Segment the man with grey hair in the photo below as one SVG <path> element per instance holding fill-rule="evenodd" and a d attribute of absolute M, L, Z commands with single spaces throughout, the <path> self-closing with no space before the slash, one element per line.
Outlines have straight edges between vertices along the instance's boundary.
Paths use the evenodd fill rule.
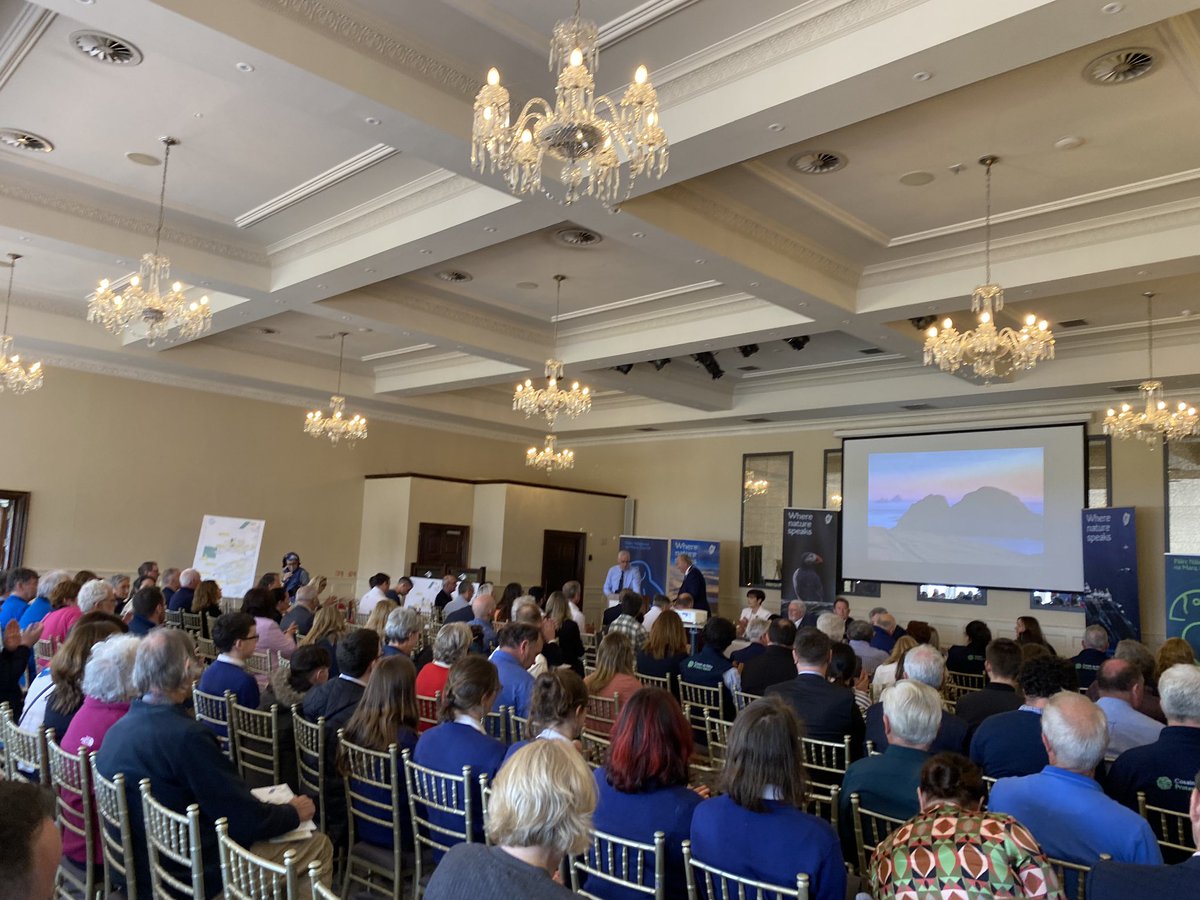
<path fill-rule="evenodd" d="M 295 851 L 298 872 L 305 873 L 310 862 L 320 861 L 323 871 L 330 871 L 333 847 L 326 836 L 319 833 L 299 841 L 270 842 L 314 817 L 314 801 L 302 795 L 284 804 L 263 803 L 254 797 L 227 757 L 221 751 L 213 733 L 191 717 L 183 707 L 196 674 L 195 648 L 188 633 L 180 629 L 156 629 L 140 641 L 133 669 L 133 685 L 142 697 L 133 701 L 128 713 L 111 727 L 96 758 L 96 769 L 106 778 L 124 775 L 135 858 L 134 863 L 138 885 L 150 885 L 146 833 L 138 784 L 149 777 L 155 799 L 180 814 L 191 804 L 199 804 L 201 847 L 206 887 L 211 891 L 221 885 L 221 871 L 214 825 L 217 819 L 227 818 L 232 838 L 257 855 L 279 863 L 287 851 Z"/>
<path fill-rule="evenodd" d="M 862 620 L 854 620 L 847 625 L 846 634 L 849 645 L 862 662 L 863 667 L 869 678 L 873 677 L 876 669 L 887 661 L 888 654 L 874 647 L 870 643 L 874 636 L 874 626 L 869 622 Z"/>
<path fill-rule="evenodd" d="M 161 576 L 162 584 L 161 589 L 169 605 L 171 599 L 174 594 L 180 587 L 180 576 L 181 570 L 176 567 L 169 567 L 163 571 Z"/>
<path fill-rule="evenodd" d="M 280 629 L 285 632 L 295 624 L 297 638 L 307 635 L 312 626 L 316 612 L 320 604 L 319 598 L 320 586 L 317 580 L 311 580 L 296 590 L 295 595 L 295 601 L 292 607 L 283 617 L 279 624 Z"/>
<path fill-rule="evenodd" d="M 871 811 L 906 820 L 920 811 L 917 795 L 921 769 L 930 754 L 930 747 L 937 734 L 942 713 L 941 698 L 937 691 L 928 685 L 909 679 L 894 684 L 883 696 L 882 720 L 888 748 L 880 755 L 868 756 L 851 764 L 845 773 L 840 801 L 840 825 L 844 847 L 855 846 L 850 794 L 858 794 L 861 806 Z"/>
<path fill-rule="evenodd" d="M 443 621 L 450 615 L 468 607 L 475 591 L 475 585 L 465 580 L 458 584 L 456 590 L 452 592 L 451 598 L 442 609 Z"/>
<path fill-rule="evenodd" d="M 1109 729 L 1109 741 L 1106 759 L 1111 761 L 1128 749 L 1153 743 L 1157 740 L 1164 727 L 1162 723 L 1138 711 L 1145 688 L 1145 683 L 1141 671 L 1128 661 L 1123 659 L 1105 660 L 1098 673 L 1095 684 L 1098 690 L 1097 705 L 1106 713 Z"/>
<path fill-rule="evenodd" d="M 907 633 L 904 628 L 899 626 L 894 616 L 885 610 L 877 616 L 871 646 L 890 654 L 896 642 Z"/>
<path fill-rule="evenodd" d="M 769 619 L 754 617 L 745 622 L 744 636 L 745 646 L 731 653 L 730 658 L 734 663 L 743 666 L 766 651 L 769 642 L 767 635 L 770 623 Z"/>
<path fill-rule="evenodd" d="M 71 579 L 71 574 L 64 570 L 54 570 L 40 577 L 38 581 L 36 596 L 21 616 L 19 620 L 19 626 L 23 629 L 44 619 L 52 610 L 50 597 L 54 590 L 61 582 Z"/>
<path fill-rule="evenodd" d="M 710 612 L 706 581 L 700 569 L 695 566 L 692 557 L 685 553 L 681 553 L 676 556 L 675 566 L 682 576 L 682 581 L 677 593 L 677 597 L 681 594 L 690 594 L 694 609 Z"/>
<path fill-rule="evenodd" d="M 939 651 L 930 645 L 918 645 L 905 654 L 902 667 L 902 680 L 911 680 L 927 685 L 940 693 L 945 675 L 945 663 Z M 943 710 L 935 739 L 930 748 L 930 753 L 947 752 L 964 753 L 966 745 L 968 726 L 964 720 Z M 885 706 L 882 702 L 872 705 L 865 713 L 866 741 L 873 743 L 875 751 L 884 751 L 889 744 L 884 724 Z M 884 698 L 890 687 L 884 690 Z"/>
<path fill-rule="evenodd" d="M 1097 675 L 1102 664 L 1108 659 L 1109 635 L 1103 625 L 1093 624 L 1086 627 L 1081 641 L 1082 651 L 1071 659 L 1076 671 L 1080 688 L 1085 689 L 1091 686 Z"/>
<path fill-rule="evenodd" d="M 445 623 L 465 622 L 474 628 L 478 627 L 481 637 L 480 653 L 489 654 L 496 644 L 496 633 L 493 626 L 493 620 L 497 602 L 492 590 L 492 583 L 484 582 L 479 585 L 468 606 L 445 617 Z"/>
<path fill-rule="evenodd" d="M 1126 806 L 1137 811 L 1137 793 L 1144 792 L 1150 805 L 1186 813 L 1196 786 L 1194 774 L 1200 767 L 1200 667 L 1189 664 L 1178 664 L 1167 669 L 1159 679 L 1158 688 L 1167 723 L 1155 742 L 1125 750 L 1112 765 L 1105 780 L 1106 793 Z"/>
<path fill-rule="evenodd" d="M 173 611 L 191 611 L 195 589 L 200 585 L 202 578 L 201 573 L 193 568 L 188 568 L 179 573 L 179 588 L 170 596 L 168 608 Z"/>
<path fill-rule="evenodd" d="M 1095 863 L 1101 853 L 1108 853 L 1117 861 L 1160 864 L 1163 858 L 1147 820 L 1104 795 L 1092 774 L 1103 759 L 1108 740 L 1108 722 L 1102 709 L 1076 692 L 1063 691 L 1049 698 L 1044 707 L 1041 719 L 1042 737 L 1049 763 L 1040 773 L 1019 777 L 1002 778 L 991 787 L 988 804 L 989 811 L 1009 813 L 1029 829 L 1047 856 L 1087 865 Z M 1074 895 L 1074 880 L 1068 872 L 1066 895 Z"/>
<path fill-rule="evenodd" d="M 827 611 L 819 614 L 816 619 L 815 627 L 827 634 L 834 643 L 844 642 L 846 624 L 844 619 L 835 612 Z"/>
<path fill-rule="evenodd" d="M 399 607 L 390 613 L 386 621 L 384 630 L 385 644 L 383 648 L 383 657 L 402 655 L 409 657 L 416 664 L 415 653 L 420 643 L 424 623 L 421 615 L 417 609 L 409 607 Z"/>
<path fill-rule="evenodd" d="M 801 627 L 801 623 L 804 619 L 806 614 L 806 607 L 804 602 L 800 600 L 792 600 L 786 605 L 785 612 L 787 617 L 797 628 Z"/>
<path fill-rule="evenodd" d="M 572 580 L 565 583 L 562 588 L 564 596 L 567 600 L 571 617 L 579 627 L 581 635 L 586 632 L 586 618 L 582 609 L 583 601 L 581 584 L 577 581 Z"/>

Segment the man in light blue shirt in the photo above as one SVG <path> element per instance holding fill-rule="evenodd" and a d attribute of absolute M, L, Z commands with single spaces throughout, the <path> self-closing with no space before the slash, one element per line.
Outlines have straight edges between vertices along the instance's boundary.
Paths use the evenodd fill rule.
<path fill-rule="evenodd" d="M 617 564 L 609 569 L 603 587 L 603 594 L 608 595 L 619 594 L 622 590 L 629 589 L 638 594 L 642 594 L 642 582 L 640 570 L 631 566 L 631 557 L 628 551 L 620 550 L 617 557 Z"/>
<path fill-rule="evenodd" d="M 1144 690 L 1144 677 L 1130 662 L 1120 659 L 1113 659 L 1103 662 L 1095 679 L 1099 694 L 1097 704 L 1104 712 L 1108 721 L 1109 740 L 1106 758 L 1112 760 L 1128 749 L 1155 743 L 1165 725 L 1137 710 Z"/>
<path fill-rule="evenodd" d="M 535 679 L 527 671 L 541 651 L 543 643 L 540 625 L 521 622 L 512 622 L 501 628 L 498 637 L 499 645 L 490 658 L 498 671 L 501 687 L 493 706 L 493 712 L 505 706 L 511 708 L 516 715 L 526 719 L 529 715 L 529 706 Z"/>

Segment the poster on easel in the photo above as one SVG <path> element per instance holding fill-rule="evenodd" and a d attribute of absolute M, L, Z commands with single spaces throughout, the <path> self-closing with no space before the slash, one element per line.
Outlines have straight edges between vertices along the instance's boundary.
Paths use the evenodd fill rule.
<path fill-rule="evenodd" d="M 1189 642 L 1194 651 L 1200 656 L 1200 556 L 1177 554 L 1165 554 L 1166 621 L 1166 637 L 1181 637 Z"/>
<path fill-rule="evenodd" d="M 198 570 L 204 580 L 214 580 L 219 584 L 225 597 L 241 597 L 256 584 L 256 573 L 266 520 L 206 515 L 203 517 L 192 567 Z"/>

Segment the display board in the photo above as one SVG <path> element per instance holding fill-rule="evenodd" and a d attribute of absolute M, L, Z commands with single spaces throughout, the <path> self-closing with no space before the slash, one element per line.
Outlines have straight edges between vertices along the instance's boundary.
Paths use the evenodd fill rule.
<path fill-rule="evenodd" d="M 788 508 L 783 510 L 782 585 L 781 591 L 782 613 L 786 614 L 787 603 L 797 599 L 804 601 L 807 613 L 819 613 L 833 608 L 837 590 L 839 514 L 833 510 Z"/>
<path fill-rule="evenodd" d="M 202 521 L 192 568 L 199 570 L 203 579 L 217 581 L 225 597 L 241 597 L 256 584 L 258 559 L 265 527 L 265 520 L 205 515 Z"/>
<path fill-rule="evenodd" d="M 682 583 L 683 575 L 673 563 L 679 554 L 686 554 L 692 558 L 694 565 L 705 578 L 707 599 L 710 609 L 714 611 L 718 608 L 720 563 L 720 542 L 701 540 L 672 538 L 670 542 L 669 555 L 670 561 L 667 596 L 674 598 Z"/>
<path fill-rule="evenodd" d="M 669 538 L 620 535 L 617 551 L 629 552 L 631 568 L 639 571 L 642 594 L 649 597 L 667 593 L 668 571 L 672 561 L 668 559 L 669 551 Z"/>
<path fill-rule="evenodd" d="M 430 612 L 434 607 L 436 598 L 442 587 L 442 580 L 438 578 L 432 578 L 415 576 L 409 578 L 414 586 L 405 599 L 405 607 L 415 608 L 425 612 Z"/>
<path fill-rule="evenodd" d="M 1195 652 L 1200 656 L 1200 556 L 1165 554 L 1166 618 L 1166 633 L 1168 637 L 1181 637 L 1189 642 Z"/>

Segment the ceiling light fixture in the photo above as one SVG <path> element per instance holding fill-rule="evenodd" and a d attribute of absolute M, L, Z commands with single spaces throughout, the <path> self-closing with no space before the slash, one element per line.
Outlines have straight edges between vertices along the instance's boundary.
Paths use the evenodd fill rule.
<path fill-rule="evenodd" d="M 693 354 L 692 358 L 703 367 L 713 380 L 719 380 L 725 373 L 720 367 L 713 353 L 705 350 L 704 352 Z"/>
<path fill-rule="evenodd" d="M 660 371 L 673 360 L 670 358 L 653 359 L 652 363 L 656 371 Z"/>
<path fill-rule="evenodd" d="M 1054 358 L 1054 337 L 1047 321 L 1032 314 L 1027 315 L 1020 330 L 996 327 L 995 316 L 1004 306 L 1004 292 L 1002 287 L 991 280 L 991 172 L 999 157 L 988 155 L 978 160 L 986 169 L 985 255 L 985 283 L 976 287 L 972 295 L 972 312 L 977 313 L 977 328 L 959 333 L 949 317 L 944 320 L 940 332 L 936 325 L 929 327 L 924 347 L 924 363 L 928 366 L 936 363 L 943 371 L 954 372 L 966 364 L 985 383 L 1020 371 L 1033 369 L 1040 361 Z"/>
<path fill-rule="evenodd" d="M 1152 301 L 1155 294 L 1149 291 L 1142 294 L 1146 298 L 1149 378 L 1137 386 L 1143 402 L 1143 410 L 1136 413 L 1129 402 L 1121 403 L 1119 409 L 1109 408 L 1104 421 L 1104 432 L 1120 439 L 1136 438 L 1157 447 L 1162 440 L 1176 440 L 1197 434 L 1200 429 L 1200 418 L 1195 407 L 1181 400 L 1174 410 L 1169 409 L 1163 395 L 1163 384 L 1153 376 L 1153 328 Z"/>
<path fill-rule="evenodd" d="M 633 368 L 633 364 L 623 364 L 612 367 L 614 370 L 624 375 L 628 375 Z"/>
<path fill-rule="evenodd" d="M 809 336 L 800 336 L 796 337 L 785 339 L 785 343 L 795 351 L 802 351 L 807 346 L 811 339 Z"/>
<path fill-rule="evenodd" d="M 592 401 L 590 389 L 574 381 L 568 391 L 559 387 L 559 381 L 563 378 L 564 362 L 552 355 L 545 363 L 545 376 L 548 382 L 546 388 L 535 388 L 530 378 L 516 386 L 513 398 L 513 410 L 524 413 L 525 417 L 529 418 L 536 414 L 545 417 L 551 430 L 555 427 L 558 416 L 563 414 L 572 419 L 590 410 Z M 556 312 L 554 320 L 554 335 L 552 352 L 557 352 L 558 326 L 561 309 L 561 286 L 568 276 L 557 274 L 553 276 L 556 283 Z"/>
<path fill-rule="evenodd" d="M 9 252 L 9 280 L 3 325 L 3 329 L 0 333 L 0 394 L 5 390 L 17 395 L 23 394 L 39 389 L 43 384 L 44 371 L 40 362 L 36 362 L 27 367 L 21 363 L 20 357 L 11 353 L 13 340 L 8 331 L 8 325 L 16 263 L 23 256 Z"/>
<path fill-rule="evenodd" d="M 344 352 L 344 341 L 349 332 L 337 332 L 340 338 L 337 391 L 330 399 L 328 414 L 324 414 L 318 410 L 307 412 L 304 428 L 305 433 L 316 438 L 326 438 L 335 446 L 342 440 L 353 441 L 366 439 L 368 435 L 367 420 L 358 414 L 346 419 L 345 410 L 345 398 L 341 392 L 342 375 Z"/>
<path fill-rule="evenodd" d="M 595 197 L 607 207 L 614 206 L 620 187 L 621 156 L 629 163 L 627 198 L 638 176 L 661 178 L 667 168 L 669 142 L 659 123 L 658 98 L 644 65 L 638 65 L 631 83 L 620 100 L 594 95 L 594 76 L 598 63 L 598 26 L 581 18 L 578 0 L 573 18 L 559 21 L 554 28 L 548 63 L 557 76 L 554 104 L 539 97 L 527 101 L 514 124 L 510 124 L 510 99 L 496 68 L 488 69 L 487 82 L 475 97 L 471 157 L 472 168 L 500 172 L 515 195 L 542 191 L 542 165 L 547 154 L 562 163 L 560 178 L 566 189 L 561 202 L 568 206 L 584 195 Z"/>
<path fill-rule="evenodd" d="M 750 344 L 746 345 L 742 345 L 737 348 L 743 357 L 747 358 L 759 352 L 759 346 L 756 344 Z"/>
<path fill-rule="evenodd" d="M 154 251 L 142 256 L 138 275 L 132 276 L 122 292 L 118 292 L 108 278 L 102 279 L 88 301 L 87 320 L 101 325 L 111 333 L 119 335 L 139 319 L 145 325 L 147 345 L 154 346 L 159 339 L 167 337 L 172 328 L 178 328 L 178 337 L 189 341 L 211 329 L 212 312 L 207 294 L 198 300 L 189 300 L 181 281 L 170 282 L 170 259 L 160 253 L 165 214 L 165 198 L 170 150 L 180 143 L 176 138 L 166 136 L 159 139 L 164 146 L 158 217 Z"/>
<path fill-rule="evenodd" d="M 571 469 L 574 465 L 574 452 L 568 449 L 558 449 L 556 445 L 556 435 L 552 434 L 546 434 L 544 446 L 540 449 L 535 446 L 528 448 L 526 456 L 526 465 L 532 468 L 544 470 L 549 474 L 560 470 Z"/>
<path fill-rule="evenodd" d="M 770 490 L 770 482 L 765 479 L 755 478 L 751 472 L 744 483 L 744 491 L 743 502 L 748 501 L 751 497 L 764 495 Z"/>

